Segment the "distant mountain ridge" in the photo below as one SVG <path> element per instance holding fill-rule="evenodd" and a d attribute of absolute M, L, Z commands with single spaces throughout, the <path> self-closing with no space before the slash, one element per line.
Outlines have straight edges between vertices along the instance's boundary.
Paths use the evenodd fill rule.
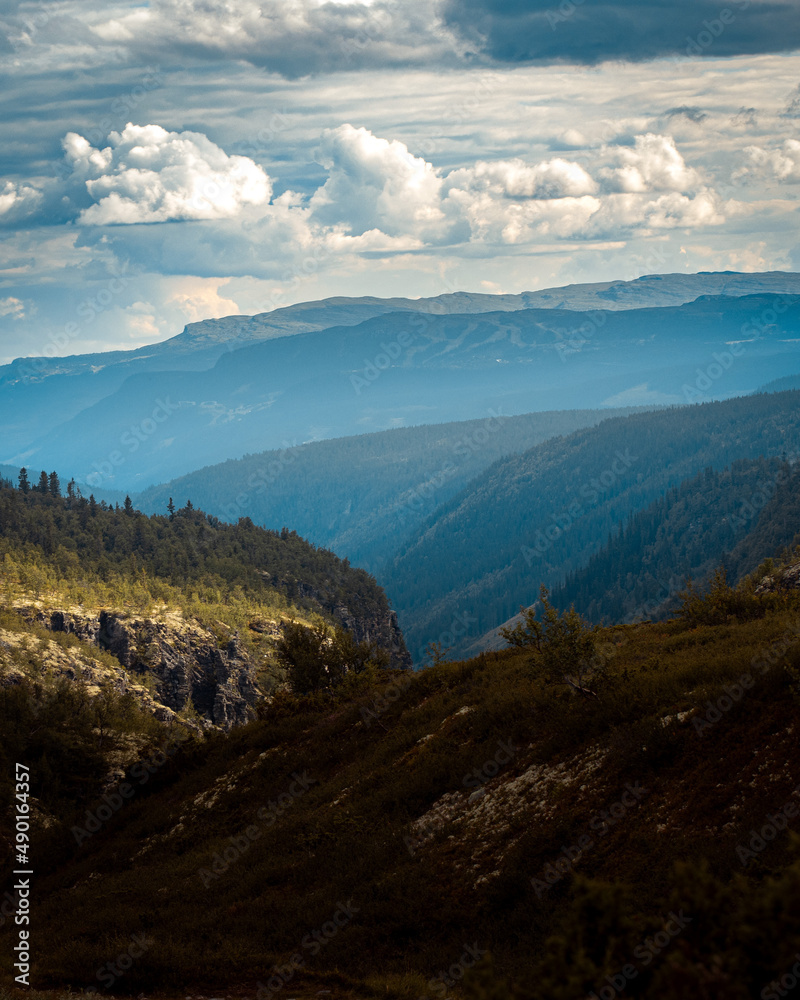
<path fill-rule="evenodd" d="M 156 365 L 164 358 L 211 351 L 201 359 L 210 364 L 214 355 L 250 342 L 356 324 L 386 313 L 406 310 L 430 314 L 475 313 L 540 308 L 553 308 L 586 311 L 593 309 L 623 309 L 679 305 L 704 295 L 800 294 L 800 273 L 773 271 L 769 272 L 710 272 L 645 275 L 635 279 L 577 284 L 513 294 L 450 292 L 427 298 L 332 297 L 284 306 L 251 316 L 235 315 L 189 323 L 182 332 L 166 340 L 129 351 L 113 351 L 67 357 L 22 357 L 0 368 L 0 388 L 19 380 L 35 380 L 57 374 L 79 374 L 122 363 L 132 372 Z M 102 308 L 96 307 L 95 318 L 102 318 Z"/>
<path fill-rule="evenodd" d="M 394 311 L 359 323 L 263 341 L 223 354 L 211 370 L 145 372 L 129 376 L 116 390 L 71 418 L 58 411 L 59 423 L 4 458 L 8 463 L 62 468 L 93 486 L 138 490 L 210 464 L 256 452 L 395 427 L 474 419 L 494 411 L 511 415 L 545 410 L 686 403 L 747 393 L 794 366 L 800 325 L 800 296 L 758 294 L 738 297 L 709 295 L 680 306 L 585 313 L 552 308 L 437 315 Z M 34 393 L 48 393 L 46 380 L 31 387 Z M 70 377 L 61 377 L 54 385 L 69 386 Z M 26 428 L 24 410 L 15 417 Z"/>
<path fill-rule="evenodd" d="M 30 458 L 30 447 L 35 441 L 118 390 L 130 376 L 158 372 L 204 371 L 213 367 L 222 355 L 260 342 L 356 325 L 393 312 L 435 316 L 543 309 L 620 311 L 638 308 L 675 307 L 707 294 L 735 297 L 757 294 L 800 294 L 800 275 L 792 272 L 739 273 L 732 272 L 694 274 L 647 275 L 633 280 L 582 284 L 509 295 L 457 292 L 422 299 L 338 298 L 292 304 L 252 316 L 231 316 L 189 324 L 182 332 L 165 341 L 129 351 L 113 351 L 69 357 L 20 358 L 0 368 L 0 439 L 5 443 L 0 461 Z M 105 317 L 102 304 L 85 304 L 81 322 L 102 325 Z M 263 442 L 251 450 L 262 450 L 271 443 Z M 557 402 L 543 408 L 558 408 Z M 233 451 L 220 458 L 234 457 Z M 775 377 L 770 371 L 764 379 Z"/>

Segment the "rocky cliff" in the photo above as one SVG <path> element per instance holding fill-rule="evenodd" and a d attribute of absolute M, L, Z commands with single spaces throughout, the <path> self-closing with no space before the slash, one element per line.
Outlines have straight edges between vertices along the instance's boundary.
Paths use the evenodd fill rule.
<path fill-rule="evenodd" d="M 52 631 L 75 635 L 79 639 L 111 654 L 120 663 L 122 691 L 129 680 L 135 688 L 149 689 L 154 713 L 166 721 L 172 714 L 194 709 L 206 724 L 226 731 L 254 717 L 253 706 L 264 695 L 256 680 L 256 665 L 235 632 L 220 624 L 227 634 L 220 637 L 196 621 L 187 619 L 175 612 L 167 612 L 158 617 L 143 617 L 105 610 L 95 613 L 76 610 L 51 609 L 30 605 L 15 608 L 23 617 Z"/>
<path fill-rule="evenodd" d="M 355 617 L 346 606 L 337 606 L 333 613 L 346 629 L 352 633 L 357 642 L 373 642 L 390 653 L 390 666 L 396 669 L 411 669 L 412 661 L 404 640 L 395 611 L 389 609 L 370 617 Z"/>
<path fill-rule="evenodd" d="M 800 561 L 793 564 L 780 568 L 770 575 L 764 577 L 755 591 L 759 595 L 800 589 Z"/>

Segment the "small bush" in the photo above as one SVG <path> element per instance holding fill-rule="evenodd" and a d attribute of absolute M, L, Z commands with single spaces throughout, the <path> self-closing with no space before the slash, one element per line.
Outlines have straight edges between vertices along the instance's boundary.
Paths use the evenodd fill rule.
<path fill-rule="evenodd" d="M 753 591 L 752 586 L 731 587 L 727 580 L 727 573 L 724 567 L 719 567 L 715 573 L 708 592 L 703 594 L 698 591 L 691 580 L 688 580 L 686 589 L 678 594 L 681 604 L 675 614 L 678 619 L 689 626 L 725 624 L 732 618 L 738 621 L 747 621 L 763 617 L 766 612 L 767 602 L 758 598 Z"/>
<path fill-rule="evenodd" d="M 387 667 L 389 660 L 389 655 L 370 642 L 357 643 L 352 634 L 340 628 L 331 636 L 324 624 L 318 623 L 310 628 L 292 620 L 283 624 L 283 634 L 276 647 L 277 660 L 286 668 L 294 692 L 298 694 L 308 694 L 336 688 L 350 675 L 361 675 L 372 667 Z"/>
<path fill-rule="evenodd" d="M 512 628 L 507 626 L 499 631 L 510 645 L 522 649 L 530 649 L 536 654 L 532 662 L 536 674 L 549 683 L 566 682 L 583 693 L 592 693 L 584 686 L 588 682 L 596 683 L 605 669 L 605 659 L 596 657 L 595 638 L 598 628 L 590 626 L 572 606 L 568 611 L 559 612 L 550 602 L 548 590 L 543 584 L 539 593 L 544 615 L 541 621 L 537 618 L 536 604 L 530 608 L 521 608 L 522 621 Z"/>

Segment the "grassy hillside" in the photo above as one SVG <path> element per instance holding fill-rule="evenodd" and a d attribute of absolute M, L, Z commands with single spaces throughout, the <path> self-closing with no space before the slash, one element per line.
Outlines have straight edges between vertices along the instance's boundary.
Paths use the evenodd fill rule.
<path fill-rule="evenodd" d="M 709 466 L 719 470 L 738 460 L 796 454 L 800 449 L 800 392 L 754 396 L 615 419 L 536 446 L 523 454 L 500 460 L 428 519 L 381 577 L 396 606 L 413 656 L 420 659 L 424 644 L 432 640 L 458 649 L 509 619 L 520 607 L 534 601 L 541 581 L 555 588 L 570 572 L 582 568 L 636 511 L 642 510 L 669 490 Z"/>
<path fill-rule="evenodd" d="M 528 1000 L 578 1000 L 623 979 L 627 995 L 656 1000 L 749 1000 L 792 966 L 800 944 L 798 810 L 798 591 L 755 597 L 751 591 L 690 601 L 683 618 L 670 623 L 615 627 L 594 633 L 594 697 L 544 677 L 542 653 L 525 647 L 460 663 L 443 663 L 421 674 L 364 679 L 345 696 L 278 699 L 254 723 L 177 752 L 142 781 L 131 767 L 125 778 L 134 792 L 97 832 L 84 838 L 62 827 L 38 831 L 36 984 L 134 994 L 305 996 L 322 989 L 363 998 L 454 995 L 510 1000 L 512 982 Z M 143 935 L 147 944 L 109 980 L 108 968 Z M 11 951 L 1 949 L 2 975 L 10 981 Z M 14 752 L 26 760 L 24 738 Z"/>

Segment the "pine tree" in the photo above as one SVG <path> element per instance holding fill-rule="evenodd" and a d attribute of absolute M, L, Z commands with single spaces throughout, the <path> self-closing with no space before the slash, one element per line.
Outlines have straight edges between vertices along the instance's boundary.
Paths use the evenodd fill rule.
<path fill-rule="evenodd" d="M 40 474 L 39 482 L 35 488 L 37 492 L 44 494 L 49 493 L 49 478 L 46 472 L 42 471 Z"/>
<path fill-rule="evenodd" d="M 133 504 L 129 495 L 126 495 L 124 503 L 124 511 L 127 516 L 133 516 L 134 512 Z"/>
<path fill-rule="evenodd" d="M 30 483 L 28 478 L 27 469 L 24 467 L 20 469 L 19 476 L 19 490 L 24 494 L 30 493 L 31 488 Z"/>
<path fill-rule="evenodd" d="M 169 515 L 169 519 L 170 521 L 174 520 L 175 512 L 175 507 L 172 496 L 170 498 L 167 507 Z"/>
<path fill-rule="evenodd" d="M 76 499 L 76 484 L 74 478 L 71 478 L 68 484 L 67 489 L 67 495 L 70 500 Z"/>
<path fill-rule="evenodd" d="M 48 485 L 48 492 L 55 497 L 61 497 L 61 490 L 59 477 L 55 471 L 52 471 L 49 476 Z"/>

